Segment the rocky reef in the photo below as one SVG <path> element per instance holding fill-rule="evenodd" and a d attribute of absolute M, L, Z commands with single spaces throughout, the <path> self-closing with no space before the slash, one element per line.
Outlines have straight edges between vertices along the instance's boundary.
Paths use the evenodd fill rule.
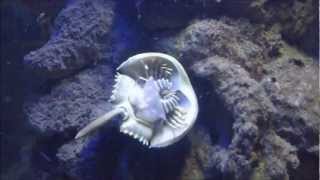
<path fill-rule="evenodd" d="M 23 117 L 17 117 L 24 121 L 26 125 L 22 127 L 32 132 L 32 140 L 24 150 L 19 152 L 23 158 L 10 165 L 14 170 L 8 170 L 0 175 L 5 179 L 20 179 L 24 177 L 41 180 L 62 179 L 87 180 L 91 179 L 142 180 L 164 179 L 199 180 L 219 179 L 228 180 L 296 180 L 303 179 L 310 180 L 319 179 L 319 145 L 320 119 L 318 22 L 318 2 L 314 0 L 284 0 L 280 1 L 262 0 L 169 0 L 159 1 L 151 0 L 121 1 L 105 0 L 80 0 L 66 2 L 57 15 L 52 14 L 53 22 L 49 38 L 20 54 L 24 56 L 22 63 L 26 70 L 23 75 L 34 84 L 21 84 L 28 90 L 25 94 L 22 110 Z M 112 89 L 115 68 L 128 57 L 134 54 L 148 51 L 154 51 L 167 53 L 177 58 L 184 65 L 198 96 L 200 110 L 197 122 L 189 134 L 178 143 L 163 149 L 148 149 L 126 136 L 119 133 L 116 124 L 106 127 L 93 135 L 79 140 L 73 139 L 77 131 L 93 119 L 111 109 L 108 99 Z M 12 176 L 20 164 L 26 164 L 22 172 Z"/>

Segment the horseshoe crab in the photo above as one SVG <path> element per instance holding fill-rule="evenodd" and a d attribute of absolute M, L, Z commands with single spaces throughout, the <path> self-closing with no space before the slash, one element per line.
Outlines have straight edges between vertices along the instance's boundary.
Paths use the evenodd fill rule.
<path fill-rule="evenodd" d="M 115 76 L 115 82 L 110 100 L 114 109 L 95 120 L 78 132 L 75 138 L 79 138 L 95 130 L 99 127 L 110 121 L 116 115 L 121 114 L 123 119 L 120 124 L 120 132 L 128 135 L 138 140 L 143 144 L 151 148 L 156 147 L 164 147 L 173 144 L 182 138 L 194 124 L 198 113 L 198 104 L 196 96 L 187 74 L 182 66 L 174 57 L 160 53 L 143 53 L 131 57 L 117 68 L 118 73 Z"/>

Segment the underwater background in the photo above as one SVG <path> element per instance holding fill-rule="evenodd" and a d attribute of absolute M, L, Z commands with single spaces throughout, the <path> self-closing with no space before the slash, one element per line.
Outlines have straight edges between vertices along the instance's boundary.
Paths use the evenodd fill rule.
<path fill-rule="evenodd" d="M 4 0 L 0 2 L 1 12 L 1 180 L 194 180 L 319 180 L 319 145 L 320 111 L 319 78 L 319 0 L 40 0 Z M 182 63 L 190 77 L 199 101 L 199 114 L 195 125 L 181 141 L 165 148 L 149 149 L 119 132 L 117 124 L 108 126 L 91 136 L 76 141 L 72 140 L 77 132 L 92 120 L 110 110 L 111 105 L 108 101 L 112 89 L 116 67 L 132 55 L 149 51 L 166 53 L 175 57 Z"/>

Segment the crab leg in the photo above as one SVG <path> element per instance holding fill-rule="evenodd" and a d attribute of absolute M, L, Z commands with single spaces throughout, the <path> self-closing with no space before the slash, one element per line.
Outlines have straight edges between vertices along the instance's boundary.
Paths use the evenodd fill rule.
<path fill-rule="evenodd" d="M 75 139 L 77 139 L 89 134 L 90 133 L 96 130 L 100 127 L 109 122 L 115 116 L 119 114 L 125 114 L 125 110 L 122 108 L 116 108 L 112 110 L 101 116 L 95 120 L 93 121 L 89 124 L 79 131 L 75 137 Z"/>

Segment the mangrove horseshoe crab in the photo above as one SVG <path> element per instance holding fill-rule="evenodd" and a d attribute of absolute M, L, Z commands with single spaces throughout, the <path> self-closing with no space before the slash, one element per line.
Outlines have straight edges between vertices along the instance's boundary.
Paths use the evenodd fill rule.
<path fill-rule="evenodd" d="M 117 68 L 118 72 L 115 77 L 115 83 L 110 100 L 114 109 L 95 120 L 78 132 L 75 138 L 79 138 L 95 130 L 109 121 L 116 115 L 121 114 L 123 118 L 120 125 L 120 132 L 128 135 L 138 140 L 143 144 L 150 147 L 164 147 L 173 144 L 182 138 L 190 129 L 193 125 L 197 117 L 198 111 L 198 104 L 196 96 L 187 74 L 182 66 L 174 57 L 160 53 L 143 53 L 131 57 Z"/>

